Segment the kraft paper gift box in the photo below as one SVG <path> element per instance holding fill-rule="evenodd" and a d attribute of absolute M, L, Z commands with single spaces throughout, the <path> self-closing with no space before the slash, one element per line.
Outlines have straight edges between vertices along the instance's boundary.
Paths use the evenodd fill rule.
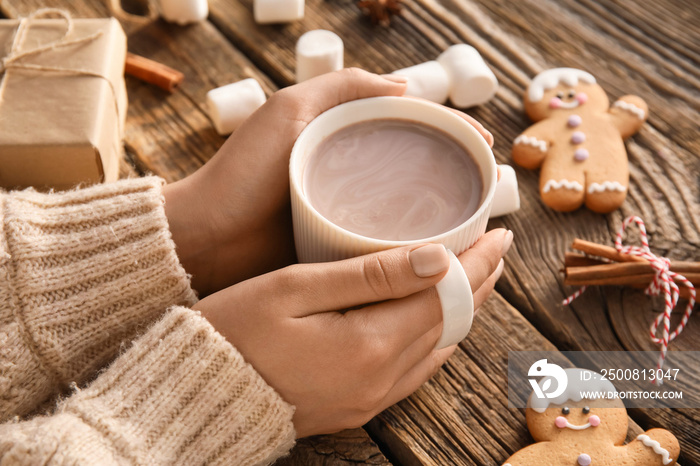
<path fill-rule="evenodd" d="M 66 35 L 69 19 L 44 19 L 28 17 L 23 20 L 0 20 L 0 59 L 5 59 L 6 69 L 0 63 L 0 186 L 4 188 L 19 188 L 33 186 L 39 189 L 67 189 L 79 184 L 89 184 L 118 179 L 122 137 L 127 107 L 126 89 L 123 75 L 126 52 L 126 36 L 116 19 L 72 19 L 72 30 Z"/>

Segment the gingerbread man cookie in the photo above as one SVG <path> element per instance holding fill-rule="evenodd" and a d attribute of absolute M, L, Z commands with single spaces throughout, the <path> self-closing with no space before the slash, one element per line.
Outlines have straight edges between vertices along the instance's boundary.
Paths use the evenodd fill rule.
<path fill-rule="evenodd" d="M 610 106 L 608 97 L 590 73 L 572 68 L 558 68 L 545 71 L 535 77 L 525 93 L 524 106 L 529 117 L 536 123 L 515 139 L 512 152 L 514 162 L 528 169 L 541 167 L 540 180 L 540 194 L 545 204 L 559 211 L 572 211 L 584 204 L 594 212 L 607 213 L 616 209 L 623 203 L 627 193 L 629 176 L 627 155 L 623 140 L 637 132 L 648 116 L 648 107 L 642 99 L 633 95 L 624 96 Z"/>
<path fill-rule="evenodd" d="M 509 458 L 503 466 L 665 466 L 676 464 L 680 449 L 677 439 L 667 430 L 655 428 L 639 435 L 627 445 L 623 445 L 627 434 L 628 420 L 626 409 L 620 398 L 613 396 L 616 392 L 614 386 L 599 374 L 583 369 L 564 369 L 570 384 L 555 398 L 538 398 L 534 392 L 527 403 L 526 418 L 528 428 L 536 443 L 519 450 Z M 594 392 L 606 396 L 588 400 L 581 395 Z M 546 377 L 539 382 L 540 394 L 548 382 Z M 585 383 L 571 383 L 589 378 Z"/>

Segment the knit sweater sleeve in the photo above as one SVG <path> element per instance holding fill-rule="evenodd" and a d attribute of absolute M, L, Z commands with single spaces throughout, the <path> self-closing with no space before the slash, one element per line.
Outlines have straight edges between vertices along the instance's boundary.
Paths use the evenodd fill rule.
<path fill-rule="evenodd" d="M 111 465 L 134 464 L 165 465 L 249 465 L 268 464 L 287 452 L 294 443 L 293 408 L 284 402 L 243 359 L 241 355 L 195 311 L 176 306 L 141 337 L 88 387 L 75 393 L 60 404 L 55 415 L 0 426 L 0 464 L 90 464 Z"/>
<path fill-rule="evenodd" d="M 178 260 L 165 216 L 161 191 L 163 181 L 155 176 L 121 181 L 68 192 L 47 194 L 29 190 L 0 194 L 0 420 L 31 413 L 41 404 L 74 382 L 81 384 L 116 357 L 122 347 L 161 316 L 170 305 L 192 305 L 197 300 L 189 284 L 189 279 Z"/>

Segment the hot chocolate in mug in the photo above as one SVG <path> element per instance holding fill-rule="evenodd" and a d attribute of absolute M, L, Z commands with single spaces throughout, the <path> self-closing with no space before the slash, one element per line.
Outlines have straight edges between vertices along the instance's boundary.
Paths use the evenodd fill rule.
<path fill-rule="evenodd" d="M 514 212 L 520 207 L 515 174 L 510 166 L 500 165 L 501 177 L 497 182 L 498 170 L 491 148 L 473 126 L 447 108 L 431 102 L 403 97 L 376 97 L 347 102 L 324 112 L 307 125 L 294 144 L 290 159 L 290 183 L 294 233 L 297 255 L 300 262 L 319 262 L 339 260 L 397 247 L 422 243 L 442 243 L 451 253 L 451 266 L 445 278 L 436 285 L 443 309 L 443 334 L 437 347 L 444 347 L 462 340 L 470 328 L 473 314 L 473 300 L 466 274 L 454 254 L 460 254 L 471 246 L 485 233 L 487 222 L 490 217 Z M 480 172 L 482 186 L 480 199 L 475 212 L 458 225 L 427 237 L 407 240 L 390 240 L 365 236 L 337 225 L 321 214 L 309 199 L 308 167 L 321 145 L 342 130 L 359 123 L 385 120 L 402 121 L 435 129 L 437 134 L 446 134 L 447 138 L 459 144 L 473 161 Z"/>

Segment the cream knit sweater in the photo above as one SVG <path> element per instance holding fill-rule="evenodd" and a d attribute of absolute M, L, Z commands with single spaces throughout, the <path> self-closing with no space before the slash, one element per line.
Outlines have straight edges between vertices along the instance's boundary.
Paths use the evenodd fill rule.
<path fill-rule="evenodd" d="M 240 355 L 201 315 L 185 307 L 197 301 L 176 255 L 163 208 L 162 180 L 155 177 L 127 180 L 64 193 L 44 194 L 31 191 L 0 193 L 0 422 L 0 465 L 9 464 L 139 464 L 267 464 L 286 453 L 294 443 L 293 408 L 284 402 Z M 53 414 L 21 420 L 53 405 Z"/>

